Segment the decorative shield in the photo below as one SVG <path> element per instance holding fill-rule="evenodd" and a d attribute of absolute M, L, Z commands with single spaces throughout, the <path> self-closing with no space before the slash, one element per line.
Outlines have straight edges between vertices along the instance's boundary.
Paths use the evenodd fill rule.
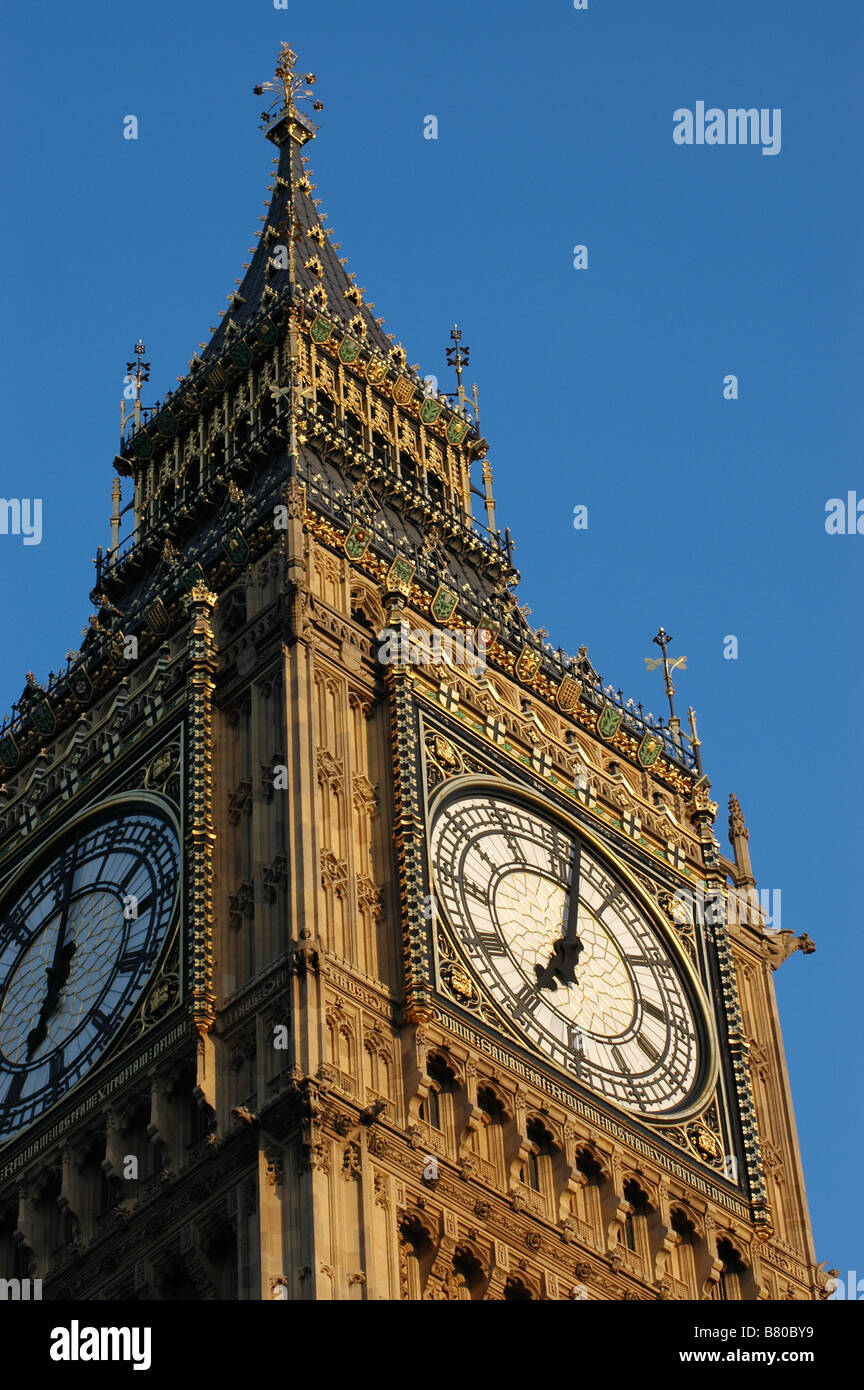
<path fill-rule="evenodd" d="M 401 376 L 396 379 L 393 389 L 393 395 L 396 402 L 403 405 L 407 405 L 413 398 L 416 392 L 416 383 L 408 377 Z"/>
<path fill-rule="evenodd" d="M 451 418 L 446 430 L 446 437 L 449 442 L 456 446 L 461 444 L 469 430 L 469 423 L 457 416 Z"/>
<path fill-rule="evenodd" d="M 158 597 L 145 611 L 145 620 L 151 631 L 157 634 L 163 633 L 167 630 L 169 618 L 167 609 L 162 599 Z"/>
<path fill-rule="evenodd" d="M 43 700 L 33 706 L 30 712 L 31 719 L 38 732 L 44 735 L 49 735 L 53 733 L 56 727 L 56 719 L 47 700 Z"/>
<path fill-rule="evenodd" d="M 269 346 L 276 342 L 278 335 L 278 331 L 275 325 L 271 321 L 265 321 L 256 326 L 256 332 L 259 340 L 264 344 Z"/>
<path fill-rule="evenodd" d="M 525 645 L 518 656 L 515 667 L 515 673 L 518 679 L 527 682 L 531 681 L 536 674 L 540 667 L 542 658 L 540 653 L 532 647 Z"/>
<path fill-rule="evenodd" d="M 390 567 L 385 581 L 387 589 L 395 589 L 407 593 L 410 582 L 416 568 L 415 563 L 397 555 Z"/>
<path fill-rule="evenodd" d="M 377 356 L 370 356 L 365 369 L 367 381 L 371 384 L 378 384 L 383 380 L 387 372 L 387 364 L 385 360 Z"/>
<path fill-rule="evenodd" d="M 442 402 L 432 397 L 426 397 L 419 412 L 421 421 L 425 424 L 430 425 L 435 423 L 441 413 L 443 406 Z"/>
<path fill-rule="evenodd" d="M 600 737 L 608 741 L 613 739 L 620 728 L 623 718 L 623 711 L 605 702 L 597 720 L 597 731 Z"/>
<path fill-rule="evenodd" d="M 354 362 L 360 354 L 361 348 L 361 344 L 357 339 L 350 335 L 346 335 L 340 344 L 338 350 L 338 357 L 345 364 L 350 364 Z"/>
<path fill-rule="evenodd" d="M 193 566 L 183 574 L 182 581 L 187 590 L 191 592 L 195 585 L 206 581 L 206 577 L 200 563 Z"/>
<path fill-rule="evenodd" d="M 581 694 L 581 682 L 575 677 L 568 674 L 563 679 L 557 690 L 556 699 L 559 709 L 566 713 L 570 713 L 575 709 L 579 702 Z"/>
<path fill-rule="evenodd" d="M 75 700 L 82 705 L 88 703 L 92 697 L 93 691 L 92 682 L 86 668 L 82 666 L 71 674 L 69 684 L 70 690 Z"/>
<path fill-rule="evenodd" d="M 240 565 L 245 563 L 249 555 L 248 547 L 241 531 L 237 527 L 227 535 L 223 537 L 221 542 L 224 553 L 233 564 Z"/>
<path fill-rule="evenodd" d="M 140 433 L 134 437 L 132 444 L 132 448 L 134 452 L 139 459 L 147 459 L 151 457 L 153 449 L 152 439 L 146 434 Z"/>
<path fill-rule="evenodd" d="M 252 355 L 247 345 L 241 341 L 233 344 L 229 350 L 229 357 L 231 361 L 236 367 L 241 368 L 247 367 L 252 362 Z"/>
<path fill-rule="evenodd" d="M 487 650 L 497 638 L 500 632 L 500 623 L 496 622 L 487 622 L 476 627 L 475 632 L 475 637 L 478 642 L 482 640 L 485 644 Z"/>
<path fill-rule="evenodd" d="M 332 322 L 323 315 L 317 315 L 310 328 L 310 332 L 313 342 L 320 344 L 326 342 L 331 335 L 335 326 Z"/>
<path fill-rule="evenodd" d="M 0 737 L 0 763 L 7 768 L 11 768 L 15 766 L 18 760 L 19 755 L 17 746 L 12 736 L 8 734 Z"/>
<path fill-rule="evenodd" d="M 347 555 L 353 560 L 359 560 L 364 554 L 368 547 L 371 536 L 370 530 L 360 523 L 355 521 L 352 525 L 345 539 L 344 546 Z"/>
<path fill-rule="evenodd" d="M 159 431 L 164 437 L 173 438 L 177 432 L 177 423 L 176 418 L 171 410 L 167 408 L 163 408 L 158 415 L 156 423 Z"/>
<path fill-rule="evenodd" d="M 637 758 L 640 764 L 645 768 L 652 766 L 657 760 L 662 750 L 662 740 L 654 735 L 646 733 L 639 746 L 637 753 Z"/>
<path fill-rule="evenodd" d="M 203 386 L 207 389 L 211 389 L 223 385 L 225 381 L 225 374 L 221 364 L 215 363 L 208 371 L 203 382 Z"/>
<path fill-rule="evenodd" d="M 446 622 L 454 612 L 458 601 L 458 594 L 443 585 L 439 585 L 431 603 L 431 614 L 435 621 L 441 623 Z"/>

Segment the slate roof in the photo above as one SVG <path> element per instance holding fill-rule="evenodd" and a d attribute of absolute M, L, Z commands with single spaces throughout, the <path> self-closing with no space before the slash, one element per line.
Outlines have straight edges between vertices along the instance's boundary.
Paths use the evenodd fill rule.
<path fill-rule="evenodd" d="M 328 316 L 337 319 L 347 332 L 351 319 L 361 316 L 366 330 L 365 342 L 387 356 L 393 348 L 393 342 L 376 320 L 369 306 L 346 297 L 353 284 L 334 244 L 332 229 L 323 227 L 323 215 L 316 203 L 311 169 L 298 142 L 288 135 L 289 120 L 283 118 L 268 131 L 268 136 L 279 149 L 279 164 L 273 175 L 274 189 L 263 231 L 269 224 L 279 232 L 278 239 L 270 241 L 262 234 L 241 284 L 237 289 L 233 307 L 225 314 L 207 346 L 200 354 L 202 361 L 208 362 L 221 355 L 226 343 L 227 325 L 230 319 L 242 331 L 260 311 L 264 286 L 271 285 L 287 303 L 288 270 L 267 274 L 267 263 L 278 243 L 288 246 L 287 236 L 291 221 L 289 202 L 293 187 L 294 220 L 302 235 L 296 244 L 296 272 L 298 288 L 305 294 L 322 284 L 328 301 Z M 323 273 L 319 276 L 305 264 L 316 257 L 320 260 Z M 312 126 L 295 114 L 291 119 L 312 136 Z M 323 240 L 308 234 L 321 227 Z"/>

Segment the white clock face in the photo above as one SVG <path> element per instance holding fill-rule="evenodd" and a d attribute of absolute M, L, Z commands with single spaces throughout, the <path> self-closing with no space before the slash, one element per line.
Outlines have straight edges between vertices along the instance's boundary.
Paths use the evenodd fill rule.
<path fill-rule="evenodd" d="M 173 822 L 157 801 L 135 801 L 122 806 L 109 803 L 39 855 L 33 869 L 19 876 L 0 903 L 0 1141 L 26 1126 L 56 1102 L 97 1062 L 135 1005 L 154 968 L 175 915 L 180 875 L 179 839 Z"/>
<path fill-rule="evenodd" d="M 706 1067 L 705 1025 L 692 980 L 685 984 L 686 970 L 666 944 L 637 895 L 609 870 L 594 850 L 557 818 L 506 792 L 466 789 L 444 798 L 433 818 L 430 846 L 434 893 L 466 963 L 482 989 L 530 1042 L 590 1087 L 630 1112 L 669 1116 L 690 1106 L 704 1084 Z"/>

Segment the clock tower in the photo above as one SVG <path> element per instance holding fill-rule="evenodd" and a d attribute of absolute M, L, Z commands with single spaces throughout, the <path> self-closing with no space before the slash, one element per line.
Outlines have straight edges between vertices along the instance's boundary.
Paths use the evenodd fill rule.
<path fill-rule="evenodd" d="M 815 1261 L 771 972 L 809 939 L 769 930 L 759 907 L 742 810 L 732 798 L 728 857 L 713 834 L 717 812 L 696 739 L 605 686 L 583 647 L 574 658 L 552 648 L 519 605 L 510 534 L 497 529 L 487 444 L 461 380 L 467 352 L 453 334 L 458 390 L 448 397 L 420 379 L 339 257 L 308 167 L 312 85 L 285 45 L 261 122 L 276 152 L 265 225 L 221 322 L 174 392 L 147 409 L 139 398 L 148 370 L 136 348 L 137 399 L 114 467 L 132 493 L 128 510 L 117 482 L 111 547 L 99 557 L 88 634 L 58 676 L 28 683 L 0 737 L 0 1279 L 41 1279 L 46 1299 L 588 1299 L 816 1299 L 826 1280 Z"/>

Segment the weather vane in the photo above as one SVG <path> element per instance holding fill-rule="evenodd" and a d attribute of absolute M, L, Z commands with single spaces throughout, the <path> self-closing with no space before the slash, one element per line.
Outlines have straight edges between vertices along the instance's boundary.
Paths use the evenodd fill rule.
<path fill-rule="evenodd" d="M 453 325 L 450 335 L 453 346 L 446 349 L 447 364 L 455 369 L 457 380 L 457 395 L 460 405 L 464 407 L 465 401 L 465 393 L 462 378 L 463 368 L 469 363 L 470 347 L 461 347 L 462 333 L 457 324 Z"/>
<path fill-rule="evenodd" d="M 297 60 L 297 55 L 286 42 L 280 48 L 279 58 L 275 70 L 276 82 L 267 82 L 254 86 L 253 91 L 258 96 L 270 91 L 277 93 L 266 110 L 261 113 L 262 127 L 269 126 L 274 119 L 286 112 L 294 112 L 297 108 L 297 102 L 312 98 L 316 76 L 312 73 L 297 74 L 294 70 Z M 315 111 L 323 111 L 323 104 L 317 100 L 312 104 Z"/>
<path fill-rule="evenodd" d="M 682 656 L 669 660 L 667 652 L 668 646 L 674 639 L 671 635 L 667 634 L 661 626 L 657 634 L 652 640 L 660 647 L 663 654 L 661 659 L 644 658 L 647 671 L 652 671 L 662 666 L 665 679 L 665 692 L 669 700 L 670 716 L 673 726 L 677 726 L 677 718 L 675 714 L 673 699 L 675 690 L 671 677 L 671 672 L 676 669 L 686 670 L 687 656 Z"/>

